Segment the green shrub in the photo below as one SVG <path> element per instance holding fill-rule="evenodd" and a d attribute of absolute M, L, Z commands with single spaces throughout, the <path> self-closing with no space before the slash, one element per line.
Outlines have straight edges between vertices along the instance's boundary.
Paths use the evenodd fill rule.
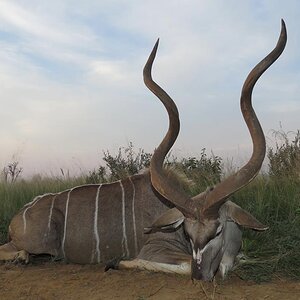
<path fill-rule="evenodd" d="M 273 133 L 277 139 L 276 145 L 275 149 L 269 147 L 267 154 L 269 161 L 269 175 L 276 179 L 283 179 L 296 180 L 300 183 L 300 131 L 298 130 L 294 135 L 294 137 L 291 142 L 288 136 L 290 134 L 283 131 L 277 131 Z"/>
<path fill-rule="evenodd" d="M 139 149 L 137 153 L 135 152 L 133 144 L 132 145 L 131 141 L 127 147 L 119 147 L 117 155 L 113 156 L 109 151 L 110 150 L 103 151 L 103 156 L 102 160 L 105 162 L 105 166 L 100 165 L 96 170 L 90 171 L 87 177 L 87 181 L 93 183 L 99 183 L 116 181 L 138 173 L 145 168 L 149 167 L 152 155 L 146 152 L 142 149 Z"/>
<path fill-rule="evenodd" d="M 213 155 L 209 157 L 206 153 L 206 149 L 204 147 L 201 151 L 199 158 L 195 157 L 182 158 L 177 164 L 179 169 L 180 169 L 185 173 L 188 178 L 192 180 L 195 184 L 194 189 L 190 192 L 194 195 L 204 191 L 208 186 L 212 186 L 219 182 L 220 182 L 222 173 L 222 158 Z"/>

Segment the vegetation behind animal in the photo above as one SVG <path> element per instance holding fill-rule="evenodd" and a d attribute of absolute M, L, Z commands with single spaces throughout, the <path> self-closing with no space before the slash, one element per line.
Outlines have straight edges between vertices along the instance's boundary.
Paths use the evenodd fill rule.
<path fill-rule="evenodd" d="M 250 185 L 233 195 L 232 200 L 267 224 L 270 229 L 263 233 L 257 234 L 250 230 L 244 230 L 243 239 L 242 255 L 235 273 L 242 278 L 258 281 L 264 281 L 269 280 L 276 275 L 288 277 L 295 279 L 300 279 L 300 142 L 300 134 L 298 130 L 291 142 L 286 133 L 282 132 L 277 132 L 276 136 L 280 138 L 275 147 L 268 150 L 269 168 L 268 173 L 260 174 Z M 9 173 L 4 174 L 3 179 L 0 183 L 0 244 L 7 242 L 7 232 L 9 223 L 14 214 L 26 203 L 30 201 L 37 195 L 49 192 L 57 192 L 74 186 L 88 183 L 111 182 L 140 172 L 149 166 L 151 155 L 140 148 L 137 153 L 130 142 L 127 147 L 120 147 L 116 157 L 107 150 L 103 152 L 103 160 L 106 165 L 100 165 L 97 169 L 90 171 L 88 175 L 72 178 L 62 170 L 60 177 L 44 177 L 37 175 L 29 180 L 22 179 L 18 173 L 18 180 L 11 179 Z M 177 177 L 183 188 L 189 192 L 191 196 L 203 191 L 207 186 L 211 186 L 220 181 L 221 177 L 226 176 L 223 172 L 224 168 L 222 158 L 212 155 L 208 156 L 205 149 L 202 149 L 199 157 L 177 158 L 169 155 L 166 161 L 167 172 L 173 177 Z"/>

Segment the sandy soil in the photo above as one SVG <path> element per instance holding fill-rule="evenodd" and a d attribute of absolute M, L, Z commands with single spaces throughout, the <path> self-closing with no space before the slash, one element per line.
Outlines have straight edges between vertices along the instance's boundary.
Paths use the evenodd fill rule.
<path fill-rule="evenodd" d="M 187 277 L 175 275 L 168 275 L 143 271 L 132 270 L 122 271 L 111 270 L 104 272 L 102 266 L 87 266 L 48 262 L 41 262 L 25 266 L 23 265 L 0 264 L 0 299 L 57 299 L 135 299 L 139 300 L 148 299 L 226 299 L 230 300 L 239 299 L 295 299 L 300 300 L 300 282 L 294 282 L 278 279 L 275 281 L 258 285 L 252 282 L 246 282 L 234 276 L 227 280 L 215 283 L 209 283 L 193 282 Z"/>

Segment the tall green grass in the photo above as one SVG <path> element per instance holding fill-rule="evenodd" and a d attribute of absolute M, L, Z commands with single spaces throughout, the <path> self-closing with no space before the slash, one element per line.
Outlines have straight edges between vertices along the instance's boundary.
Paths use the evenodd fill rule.
<path fill-rule="evenodd" d="M 264 232 L 257 232 L 250 230 L 244 230 L 243 237 L 243 245 L 242 250 L 246 257 L 241 261 L 241 265 L 236 271 L 242 278 L 256 280 L 254 281 L 270 280 L 275 274 L 281 276 L 287 277 L 295 279 L 300 279 L 300 183 L 289 179 L 275 179 L 265 175 L 257 177 L 254 182 L 237 193 L 232 198 L 232 200 L 251 213 L 258 219 L 270 228 Z"/>

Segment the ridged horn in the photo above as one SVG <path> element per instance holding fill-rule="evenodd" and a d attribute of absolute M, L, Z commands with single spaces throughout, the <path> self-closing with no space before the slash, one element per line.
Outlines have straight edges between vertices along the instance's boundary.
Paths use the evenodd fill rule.
<path fill-rule="evenodd" d="M 156 95 L 166 108 L 169 118 L 169 128 L 164 138 L 156 150 L 155 150 L 150 163 L 150 169 L 151 181 L 153 186 L 157 192 L 174 204 L 184 215 L 194 215 L 194 207 L 192 202 L 188 196 L 183 192 L 178 190 L 178 189 L 167 177 L 163 170 L 163 163 L 166 156 L 176 140 L 179 133 L 180 127 L 179 114 L 176 105 L 169 95 L 157 84 L 153 81 L 151 73 L 158 46 L 159 40 L 158 39 L 145 65 L 143 72 L 144 82 L 150 91 Z"/>
<path fill-rule="evenodd" d="M 217 214 L 220 207 L 227 199 L 232 194 L 246 185 L 255 178 L 260 169 L 265 156 L 266 148 L 265 138 L 261 127 L 257 117 L 253 109 L 251 101 L 253 88 L 254 88 L 255 84 L 260 77 L 278 58 L 284 50 L 287 40 L 287 33 L 284 21 L 282 19 L 281 24 L 281 32 L 276 46 L 273 51 L 268 54 L 262 61 L 255 66 L 246 79 L 242 89 L 240 104 L 242 113 L 252 139 L 253 145 L 253 152 L 251 157 L 247 164 L 243 166 L 240 170 L 217 185 L 207 196 L 202 207 L 202 214 L 209 217 Z"/>

